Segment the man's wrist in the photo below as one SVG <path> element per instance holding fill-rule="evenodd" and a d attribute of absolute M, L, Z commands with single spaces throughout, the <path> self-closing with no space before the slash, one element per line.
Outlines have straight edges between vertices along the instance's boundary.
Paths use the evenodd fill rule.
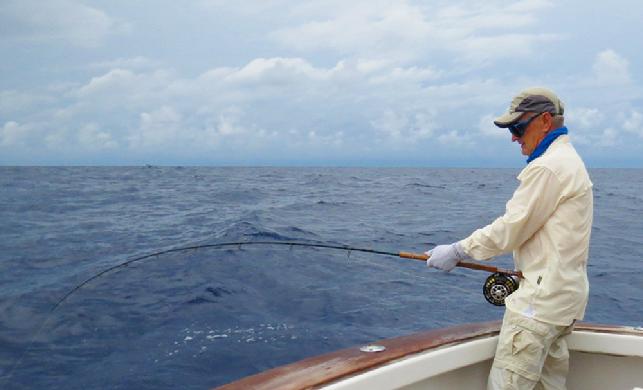
<path fill-rule="evenodd" d="M 457 256 L 461 260 L 469 259 L 470 257 L 466 252 L 460 241 L 459 241 L 452 244 Z"/>

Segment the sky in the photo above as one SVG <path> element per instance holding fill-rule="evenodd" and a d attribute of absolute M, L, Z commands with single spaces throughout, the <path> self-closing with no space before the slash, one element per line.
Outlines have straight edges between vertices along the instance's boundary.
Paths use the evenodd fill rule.
<path fill-rule="evenodd" d="M 446 1 L 322 0 L 198 0 L 188 1 L 160 0 L 0 0 L 0 165 L 115 165 L 326 166 L 524 167 L 525 158 L 507 130 L 494 127 L 492 120 L 508 108 L 512 96 L 526 87 L 543 86 L 553 89 L 566 104 L 565 120 L 573 143 L 589 167 L 643 167 L 643 40 L 639 29 L 643 21 L 643 2 L 615 0 L 608 2 L 525 0 Z"/>

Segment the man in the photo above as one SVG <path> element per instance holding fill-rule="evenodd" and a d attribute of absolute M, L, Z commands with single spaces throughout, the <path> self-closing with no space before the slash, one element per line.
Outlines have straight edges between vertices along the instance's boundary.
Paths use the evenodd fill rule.
<path fill-rule="evenodd" d="M 454 244 L 437 246 L 427 253 L 430 257 L 427 261 L 428 266 L 449 271 L 461 260 L 469 258 L 485 260 L 500 254 L 512 251 L 516 268 L 522 271 L 524 276 L 517 291 L 508 297 L 496 353 L 488 381 L 488 389 L 565 389 L 569 355 L 564 337 L 571 332 L 575 321 L 583 318 L 588 297 L 587 260 L 593 213 L 592 184 L 583 162 L 571 144 L 563 123 L 564 105 L 552 91 L 544 88 L 529 88 L 519 93 L 512 101 L 508 111 L 494 121 L 496 126 L 509 129 L 513 142 L 519 142 L 523 156 L 528 156 L 527 165 L 518 176 L 520 184 L 507 204 L 505 214 L 487 226 L 477 230 L 468 237 Z"/>

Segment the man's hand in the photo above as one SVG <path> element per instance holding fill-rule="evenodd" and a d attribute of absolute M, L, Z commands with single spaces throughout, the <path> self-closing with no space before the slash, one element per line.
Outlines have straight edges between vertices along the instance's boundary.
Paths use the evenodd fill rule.
<path fill-rule="evenodd" d="M 427 266 L 439 269 L 445 271 L 451 271 L 457 264 L 461 260 L 468 258 L 468 257 L 458 242 L 447 245 L 439 245 L 425 253 L 430 257 L 427 261 Z"/>

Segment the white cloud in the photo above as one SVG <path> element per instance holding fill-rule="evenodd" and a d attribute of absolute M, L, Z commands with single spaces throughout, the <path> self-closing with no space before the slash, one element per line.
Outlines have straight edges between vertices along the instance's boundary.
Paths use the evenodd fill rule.
<path fill-rule="evenodd" d="M 546 44 L 560 39 L 557 35 L 549 33 L 522 34 L 518 33 L 508 33 L 488 36 L 477 36 L 467 37 L 454 43 L 454 47 L 458 49 L 462 56 L 467 59 L 474 62 L 486 62 L 509 58 L 528 57 L 539 44 Z"/>
<path fill-rule="evenodd" d="M 468 148 L 472 147 L 475 143 L 470 135 L 465 133 L 454 130 L 450 130 L 438 136 L 438 140 L 442 145 L 450 147 L 463 147 Z"/>
<path fill-rule="evenodd" d="M 484 137 L 489 137 L 497 139 L 506 139 L 510 140 L 511 136 L 509 135 L 509 131 L 505 129 L 498 128 L 493 122 L 496 116 L 488 114 L 480 118 L 478 125 L 478 130 L 480 134 Z"/>
<path fill-rule="evenodd" d="M 119 89 L 132 87 L 136 76 L 132 71 L 124 69 L 114 69 L 103 75 L 92 78 L 89 83 L 83 86 L 78 90 L 78 94 L 82 97 L 98 93 L 105 90 L 119 88 Z"/>
<path fill-rule="evenodd" d="M 412 126 L 410 129 L 411 138 L 415 140 L 431 137 L 437 127 L 436 114 L 435 112 L 415 112 L 413 115 L 413 119 Z"/>
<path fill-rule="evenodd" d="M 5 146 L 15 146 L 25 144 L 30 137 L 32 130 L 29 126 L 20 124 L 14 121 L 6 122 L 0 130 L 0 145 Z"/>
<path fill-rule="evenodd" d="M 43 146 L 48 150 L 64 152 L 70 151 L 70 146 L 73 142 L 75 133 L 72 129 L 71 125 L 67 125 L 56 127 L 47 126 L 47 124 L 39 123 L 37 129 L 39 133 L 37 137 L 42 137 L 42 143 L 37 142 L 35 134 L 30 140 L 30 146 L 34 149 L 38 149 Z"/>
<path fill-rule="evenodd" d="M 156 110 L 149 112 L 144 112 L 140 114 L 139 126 L 129 135 L 128 139 L 130 149 L 141 150 L 159 149 L 163 150 L 177 146 L 182 137 L 181 127 L 182 116 L 172 107 L 164 106 Z"/>
<path fill-rule="evenodd" d="M 603 130 L 600 135 L 599 142 L 594 144 L 601 148 L 610 147 L 616 146 L 619 142 L 620 138 L 619 132 L 613 128 L 610 127 Z"/>
<path fill-rule="evenodd" d="M 329 72 L 315 68 L 308 62 L 300 58 L 259 58 L 252 61 L 242 68 L 226 77 L 224 81 L 235 83 L 253 83 L 258 82 L 264 84 L 281 85 L 295 82 L 301 78 L 305 78 L 313 80 L 327 78 Z"/>
<path fill-rule="evenodd" d="M 28 111 L 34 107 L 46 105 L 55 102 L 55 98 L 51 96 L 46 92 L 37 92 L 35 93 L 26 91 L 12 90 L 4 90 L 0 92 L 0 116 L 8 117 L 24 111 Z"/>
<path fill-rule="evenodd" d="M 632 110 L 629 115 L 625 120 L 623 124 L 623 129 L 628 132 L 635 134 L 642 138 L 643 138 L 643 115 L 638 111 Z"/>
<path fill-rule="evenodd" d="M 250 142 L 254 144 L 255 149 L 279 147 L 284 141 L 275 142 L 281 137 L 308 150 L 317 150 L 318 145 L 349 146 L 367 150 L 362 144 L 380 140 L 377 147 L 402 146 L 432 141 L 432 137 L 439 128 L 441 114 L 465 107 L 474 107 L 489 100 L 492 95 L 501 91 L 493 82 L 479 81 L 439 85 L 440 74 L 430 67 L 400 66 L 383 61 L 359 60 L 340 61 L 328 67 L 315 66 L 302 58 L 257 58 L 240 67 L 216 67 L 190 79 L 161 69 L 138 70 L 115 68 L 98 75 L 81 85 L 67 85 L 61 91 L 62 99 L 42 109 L 41 121 L 30 123 L 30 128 L 38 129 L 44 136 L 31 138 L 30 143 L 52 149 L 65 148 L 74 139 L 82 150 L 110 150 L 120 148 L 130 152 L 138 150 L 150 152 L 172 151 L 177 153 L 195 151 L 204 153 Z M 462 136 L 457 143 L 449 142 L 454 148 L 462 144 Z"/>
<path fill-rule="evenodd" d="M 247 128 L 240 124 L 242 113 L 239 109 L 228 109 L 218 115 L 217 125 L 216 128 L 219 135 L 224 136 L 240 135 L 244 134 L 248 132 Z"/>
<path fill-rule="evenodd" d="M 430 67 L 419 67 L 414 66 L 406 68 L 396 67 L 371 78 L 371 82 L 376 83 L 390 83 L 411 82 L 415 84 L 429 81 L 433 81 L 439 78 L 442 72 L 436 70 Z M 377 68 L 366 68 L 367 72 Z M 360 68 L 364 70 L 364 67 Z"/>
<path fill-rule="evenodd" d="M 84 151 L 89 151 L 110 150 L 117 149 L 119 145 L 112 137 L 110 133 L 105 131 L 101 131 L 98 125 L 93 122 L 82 127 L 78 132 L 77 137 L 79 145 Z"/>
<path fill-rule="evenodd" d="M 607 125 L 605 122 L 606 117 L 602 110 L 589 107 L 574 107 L 565 111 L 565 125 L 570 129 L 574 143 L 580 145 L 591 145 L 597 142 L 603 142 L 604 137 L 606 142 L 612 133 L 604 130 Z M 606 145 L 613 145 L 613 140 L 610 140 Z"/>
<path fill-rule="evenodd" d="M 385 59 L 358 59 L 356 62 L 356 69 L 360 72 L 365 73 L 365 74 L 378 71 L 388 67 L 395 62 L 394 61 Z"/>
<path fill-rule="evenodd" d="M 96 8 L 88 6 L 74 0 L 49 0 L 45 1 L 31 0 L 4 0 L 0 5 L 0 25 L 3 25 L 3 32 L 1 40 L 10 40 L 40 42 L 52 42 L 59 41 L 82 47 L 94 47 L 100 44 L 107 35 L 124 27 L 116 22 L 104 12 Z"/>
<path fill-rule="evenodd" d="M 198 0 L 199 5 L 205 10 L 220 13 L 224 10 L 229 12 L 240 13 L 244 15 L 257 15 L 263 17 L 267 14 L 277 10 L 281 13 L 283 13 L 285 9 L 291 9 L 299 6 L 299 2 L 293 4 L 291 0 L 247 0 L 240 4 L 237 0 Z"/>
<path fill-rule="evenodd" d="M 115 68 L 100 76 L 93 77 L 89 82 L 78 89 L 76 93 L 81 97 L 97 96 L 103 94 L 120 93 L 124 96 L 139 96 L 154 92 L 159 89 L 167 87 L 167 83 L 170 77 L 166 71 L 162 70 L 157 70 L 147 73 L 136 73 L 130 70 Z"/>
<path fill-rule="evenodd" d="M 297 20 L 310 19 L 304 23 L 282 28 L 271 35 L 275 40 L 288 47 L 303 51 L 330 50 L 344 56 L 356 56 L 364 58 L 395 58 L 399 63 L 434 55 L 440 51 L 454 53 L 463 59 L 476 62 L 502 59 L 508 57 L 514 58 L 530 54 L 536 44 L 558 40 L 559 36 L 553 33 L 514 33 L 511 29 L 527 30 L 538 23 L 538 13 L 553 5 L 546 1 L 521 1 L 509 5 L 503 1 L 474 2 L 466 1 L 433 4 L 429 5 L 412 1 L 375 1 L 327 2 L 309 2 L 296 8 Z"/>
<path fill-rule="evenodd" d="M 111 108 L 118 108 L 127 110 L 132 109 L 140 110 L 164 104 L 173 96 L 174 83 L 181 80 L 174 75 L 163 69 L 155 69 L 137 72 L 127 69 L 116 68 L 93 78 L 87 83 L 68 92 L 68 97 L 76 99 L 79 104 L 90 105 L 96 109 L 104 111 Z"/>
<path fill-rule="evenodd" d="M 93 68 L 119 69 L 144 69 L 157 68 L 161 66 L 160 62 L 143 56 L 135 56 L 137 57 L 125 58 L 119 58 L 106 61 L 96 62 L 89 65 Z"/>
<path fill-rule="evenodd" d="M 407 144 L 431 137 L 437 125 L 434 112 L 427 111 L 405 112 L 396 112 L 390 109 L 387 109 L 375 119 L 370 122 L 371 126 L 381 134 L 387 142 L 393 141 L 398 144 Z"/>
<path fill-rule="evenodd" d="M 627 133 L 632 134 L 643 138 L 643 116 L 638 110 L 624 111 L 617 111 L 610 115 L 606 115 L 604 111 L 594 108 L 580 107 L 569 111 L 566 115 L 566 122 L 572 131 L 574 142 L 579 144 L 590 145 L 600 144 L 602 148 L 622 146 L 627 137 Z M 620 123 L 620 126 L 614 126 L 615 123 Z"/>
<path fill-rule="evenodd" d="M 305 157 L 320 152 L 323 146 L 335 153 L 351 150 L 370 155 L 396 148 L 415 150 L 438 148 L 440 156 L 449 156 L 463 149 L 481 150 L 492 155 L 508 134 L 492 125 L 492 118 L 505 109 L 518 81 L 466 76 L 456 82 L 448 74 L 429 65 L 405 64 L 370 58 L 344 59 L 322 67 L 302 57 L 255 58 L 240 66 L 214 67 L 193 78 L 157 67 L 126 67 L 128 60 L 120 62 L 124 67 L 107 70 L 78 85 L 68 84 L 57 88 L 60 98 L 42 103 L 37 120 L 23 121 L 14 117 L 3 129 L 3 145 L 21 139 L 22 144 L 39 145 L 51 150 L 114 151 L 137 156 L 139 152 L 161 156 L 237 156 L 231 150 L 242 150 L 247 156 L 292 153 Z M 606 147 L 618 147 L 613 130 L 605 131 L 604 117 L 598 109 L 583 107 L 569 109 L 568 120 L 573 126 L 585 130 L 574 134 L 574 140 L 583 143 L 601 142 Z M 623 126 L 635 132 L 637 116 L 632 114 Z"/>
<path fill-rule="evenodd" d="M 327 48 L 342 53 L 354 53 L 371 54 L 375 51 L 382 51 L 388 53 L 396 52 L 401 55 L 405 52 L 396 48 L 400 47 L 408 50 L 409 46 L 416 47 L 421 44 L 421 40 L 429 35 L 432 29 L 424 18 L 421 9 L 406 2 L 383 2 L 357 2 L 345 3 L 336 9 L 334 4 L 329 5 L 335 12 L 335 17 L 331 19 L 306 22 L 296 27 L 285 28 L 273 34 L 274 38 L 286 45 L 302 50 L 314 50 Z"/>
<path fill-rule="evenodd" d="M 306 142 L 300 142 L 300 144 L 306 145 L 310 147 L 314 150 L 324 147 L 341 147 L 344 143 L 344 133 L 341 131 L 335 132 L 325 135 L 320 135 L 316 130 L 310 130 L 307 134 Z"/>
<path fill-rule="evenodd" d="M 612 50 L 605 50 L 597 54 L 593 67 L 593 71 L 595 77 L 594 81 L 600 84 L 628 84 L 631 80 L 629 69 L 629 61 L 614 51 Z"/>
<path fill-rule="evenodd" d="M 601 125 L 605 118 L 605 116 L 601 110 L 594 108 L 578 107 L 565 112 L 565 121 L 572 127 L 587 130 L 595 129 Z"/>
<path fill-rule="evenodd" d="M 403 130 L 406 129 L 409 124 L 408 118 L 404 115 L 396 113 L 391 110 L 386 110 L 379 118 L 371 122 L 372 126 L 384 134 L 388 137 L 401 138 Z"/>

